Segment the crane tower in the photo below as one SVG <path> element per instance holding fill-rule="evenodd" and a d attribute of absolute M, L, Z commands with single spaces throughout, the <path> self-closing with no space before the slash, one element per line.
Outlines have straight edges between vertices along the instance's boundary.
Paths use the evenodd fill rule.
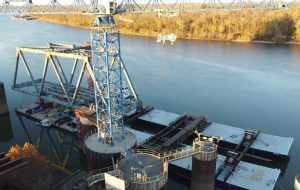
<path fill-rule="evenodd" d="M 123 94 L 123 81 L 122 62 L 120 44 L 120 33 L 114 21 L 113 14 L 116 14 L 116 5 L 114 1 L 108 1 L 104 4 L 105 10 L 99 11 L 97 0 L 96 0 L 91 3 L 92 5 L 91 9 L 95 17 L 94 21 L 91 28 L 91 45 L 92 55 L 93 71 L 95 80 L 94 84 L 95 94 L 95 103 L 97 119 L 97 133 L 88 134 L 85 141 L 85 145 L 87 148 L 87 155 L 90 165 L 90 169 L 106 167 L 113 164 L 114 160 L 118 158 L 122 152 L 134 146 L 136 142 L 135 136 L 131 133 L 123 130 L 123 121 L 125 106 Z M 95 89 L 99 87 L 100 91 Z"/>

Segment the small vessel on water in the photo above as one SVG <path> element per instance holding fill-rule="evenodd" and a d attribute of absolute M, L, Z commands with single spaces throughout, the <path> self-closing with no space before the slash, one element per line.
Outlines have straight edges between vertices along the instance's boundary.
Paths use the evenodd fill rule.
<path fill-rule="evenodd" d="M 23 20 L 27 21 L 31 20 L 35 20 L 37 18 L 32 17 L 29 15 L 16 15 L 11 18 L 14 20 Z"/>
<path fill-rule="evenodd" d="M 170 41 L 172 46 L 176 40 L 176 35 L 173 33 L 168 34 L 170 35 L 162 35 L 160 33 L 157 37 L 157 41 L 158 43 L 162 43 L 164 46 L 166 41 Z"/>

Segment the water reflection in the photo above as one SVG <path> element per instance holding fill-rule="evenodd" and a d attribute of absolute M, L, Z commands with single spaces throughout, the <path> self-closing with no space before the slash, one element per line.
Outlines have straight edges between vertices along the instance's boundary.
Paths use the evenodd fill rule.
<path fill-rule="evenodd" d="M 20 120 L 21 126 L 26 136 L 29 143 L 34 144 L 39 151 L 49 156 L 54 164 L 59 168 L 65 171 L 73 171 L 78 169 L 78 165 L 83 167 L 80 169 L 85 169 L 85 161 L 81 152 L 78 146 L 78 143 L 74 134 L 67 132 L 54 128 L 48 128 L 37 126 L 36 127 L 34 132 L 25 124 L 24 119 L 28 119 L 23 116 L 24 115 L 17 114 L 18 119 Z M 79 161 L 81 163 L 75 163 Z"/>
<path fill-rule="evenodd" d="M 0 127 L 0 142 L 6 142 L 12 139 L 13 139 L 13 131 L 10 118 L 9 114 L 4 114 L 6 115 L 0 115 L 0 122 L 1 120 Z"/>

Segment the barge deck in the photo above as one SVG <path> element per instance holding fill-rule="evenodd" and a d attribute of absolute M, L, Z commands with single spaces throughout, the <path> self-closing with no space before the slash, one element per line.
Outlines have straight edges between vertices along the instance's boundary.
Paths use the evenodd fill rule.
<path fill-rule="evenodd" d="M 282 157 L 287 157 L 292 144 L 294 139 L 272 135 L 266 134 L 260 132 L 250 147 L 248 154 L 273 160 Z M 216 123 L 210 123 L 199 131 L 202 136 L 213 137 L 221 139 L 219 142 L 218 146 L 227 149 L 233 149 L 242 141 L 247 130 L 240 128 L 230 126 Z M 182 115 L 172 113 L 160 110 L 154 109 L 149 112 L 139 117 L 138 119 L 156 126 L 162 129 L 170 126 L 176 121 L 182 117 Z"/>

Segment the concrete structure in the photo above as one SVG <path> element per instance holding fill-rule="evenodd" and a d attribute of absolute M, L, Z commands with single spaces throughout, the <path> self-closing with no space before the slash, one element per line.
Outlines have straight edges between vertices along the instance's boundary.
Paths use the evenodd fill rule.
<path fill-rule="evenodd" d="M 5 90 L 4 83 L 0 82 L 0 115 L 5 114 L 9 112 L 8 110 L 8 106 L 7 103 Z"/>
<path fill-rule="evenodd" d="M 194 146 L 196 146 L 203 147 L 203 151 L 198 154 L 194 155 L 192 159 L 192 168 L 191 185 L 191 189 L 194 190 L 214 190 L 215 180 L 216 163 L 217 153 L 217 145 L 213 143 L 213 142 L 206 139 L 202 139 L 204 140 L 194 142 Z"/>
<path fill-rule="evenodd" d="M 127 183 L 127 189 L 134 190 L 157 190 L 166 189 L 166 185 L 168 180 L 168 163 L 163 163 L 163 161 L 158 157 L 149 153 L 135 153 L 137 154 L 132 154 L 125 158 L 120 161 L 119 167 L 123 174 L 123 178 Z"/>
<path fill-rule="evenodd" d="M 113 146 L 108 143 L 104 142 L 99 142 L 99 139 L 96 131 L 91 131 L 85 136 L 84 143 L 85 148 L 87 157 L 87 161 L 89 170 L 93 170 L 105 168 L 112 166 L 116 163 L 117 159 L 120 158 L 121 154 L 125 152 L 127 150 L 133 148 L 136 144 L 136 138 L 134 134 L 128 131 L 124 131 L 124 137 L 121 136 L 116 134 L 115 137 L 114 145 Z"/>
<path fill-rule="evenodd" d="M 296 175 L 295 179 L 294 190 L 300 190 L 300 174 Z"/>

